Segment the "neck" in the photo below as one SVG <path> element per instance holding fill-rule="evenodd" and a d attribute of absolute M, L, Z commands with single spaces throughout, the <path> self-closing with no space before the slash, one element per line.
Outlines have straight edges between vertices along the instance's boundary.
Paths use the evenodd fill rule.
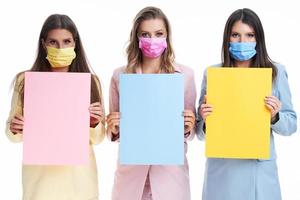
<path fill-rule="evenodd" d="M 141 67 L 143 73 L 158 73 L 160 72 L 161 58 L 162 57 L 154 58 L 155 59 L 151 58 L 143 57 L 143 61 Z"/>
<path fill-rule="evenodd" d="M 252 60 L 249 60 L 245 61 L 235 61 L 235 66 L 237 67 L 246 68 L 250 67 L 251 61 Z"/>
<path fill-rule="evenodd" d="M 54 72 L 68 72 L 69 70 L 69 66 L 67 66 L 65 67 L 51 68 L 51 71 Z"/>

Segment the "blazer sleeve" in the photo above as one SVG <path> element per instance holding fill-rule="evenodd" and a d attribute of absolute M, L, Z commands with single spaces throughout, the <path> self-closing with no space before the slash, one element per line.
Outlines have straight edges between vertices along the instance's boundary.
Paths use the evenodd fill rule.
<path fill-rule="evenodd" d="M 277 67 L 278 71 L 275 86 L 277 89 L 278 93 L 278 97 L 282 104 L 281 110 L 279 112 L 277 116 L 277 121 L 273 124 L 271 124 L 271 126 L 272 130 L 278 134 L 285 136 L 288 136 L 296 132 L 297 128 L 297 116 L 295 111 L 294 111 L 292 102 L 291 97 L 292 99 L 291 94 L 288 82 L 288 76 L 284 66 L 280 65 Z"/>
<path fill-rule="evenodd" d="M 103 113 L 102 118 L 101 118 L 99 123 L 94 127 L 90 127 L 90 144 L 98 144 L 102 142 L 105 136 L 105 114 L 104 103 L 102 91 L 101 85 L 99 80 L 97 77 L 93 76 L 94 80 L 95 80 L 101 101 L 101 107 L 103 111 Z"/>
<path fill-rule="evenodd" d="M 18 142 L 22 142 L 23 136 L 22 134 L 15 134 L 11 132 L 10 127 L 11 120 L 17 115 L 23 115 L 22 98 L 20 93 L 22 85 L 24 84 L 24 73 L 20 73 L 22 74 L 17 75 L 16 79 L 14 83 L 14 88 L 11 103 L 11 109 L 6 124 L 6 134 L 9 140 L 16 143 Z"/>
<path fill-rule="evenodd" d="M 197 116 L 196 133 L 197 137 L 201 140 L 204 140 L 205 138 L 205 125 L 204 121 L 201 116 L 199 112 L 199 109 L 201 105 L 204 101 L 206 93 L 207 81 L 207 69 L 206 69 L 203 74 L 203 76 L 201 86 L 200 96 L 199 103 L 197 111 Z"/>
<path fill-rule="evenodd" d="M 118 70 L 119 69 L 115 70 L 111 79 L 111 81 L 109 91 L 109 112 L 119 112 L 119 94 L 118 79 L 120 72 L 119 74 Z M 114 136 L 109 128 L 108 127 L 106 131 L 108 139 L 111 141 L 119 141 L 119 135 L 115 136 Z"/>
<path fill-rule="evenodd" d="M 185 94 L 184 93 L 185 103 L 185 109 L 191 110 L 196 116 L 195 104 L 196 98 L 196 88 L 195 84 L 194 73 L 192 69 L 191 69 L 184 75 L 188 77 L 186 77 Z M 194 138 L 195 134 L 195 126 L 190 132 L 185 134 L 185 139 L 186 141 L 190 141 Z"/>

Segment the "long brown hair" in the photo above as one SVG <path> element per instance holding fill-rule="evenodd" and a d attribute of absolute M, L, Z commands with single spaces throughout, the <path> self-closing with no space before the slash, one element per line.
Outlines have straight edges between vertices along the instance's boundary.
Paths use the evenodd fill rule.
<path fill-rule="evenodd" d="M 272 68 L 272 80 L 274 81 L 277 75 L 277 69 L 273 63 L 273 61 L 269 58 L 266 47 L 265 40 L 264 32 L 262 24 L 259 18 L 255 12 L 249 9 L 245 8 L 243 9 L 239 9 L 233 12 L 228 19 L 225 26 L 223 38 L 222 57 L 223 67 L 234 67 L 234 59 L 230 56 L 229 49 L 230 38 L 233 26 L 236 22 L 240 21 L 243 23 L 248 25 L 254 29 L 256 41 L 256 49 L 257 53 L 251 60 L 251 67 L 261 67 Z"/>
<path fill-rule="evenodd" d="M 130 36 L 129 44 L 127 48 L 127 62 L 128 62 L 126 70 L 127 73 L 136 73 L 136 68 L 142 64 L 142 53 L 140 49 L 139 48 L 139 42 L 138 33 L 140 26 L 141 23 L 146 20 L 153 19 L 162 19 L 166 28 L 167 34 L 167 47 L 161 56 L 162 56 L 162 60 L 160 68 L 166 73 L 172 73 L 176 70 L 174 70 L 174 65 L 173 65 L 175 57 L 171 42 L 171 29 L 170 24 L 166 16 L 159 8 L 153 7 L 147 7 L 143 9 L 136 15 L 136 16 L 133 22 L 133 26 L 131 31 Z"/>
<path fill-rule="evenodd" d="M 72 35 L 75 42 L 75 46 L 76 58 L 74 59 L 69 67 L 69 72 L 84 72 L 92 74 L 91 83 L 91 103 L 96 102 L 101 102 L 101 100 L 96 81 L 99 83 L 99 90 L 101 90 L 99 80 L 89 65 L 82 45 L 79 33 L 73 21 L 66 15 L 57 14 L 53 14 L 48 17 L 44 23 L 40 33 L 38 44 L 37 55 L 36 59 L 32 67 L 29 71 L 35 71 L 46 72 L 51 71 L 51 66 L 47 59 L 46 60 L 47 53 L 43 45 L 42 41 L 46 41 L 49 31 L 56 29 L 64 29 L 69 31 Z M 24 99 L 24 80 L 21 79 L 19 89 L 20 87 L 20 93 L 22 100 L 22 106 Z"/>

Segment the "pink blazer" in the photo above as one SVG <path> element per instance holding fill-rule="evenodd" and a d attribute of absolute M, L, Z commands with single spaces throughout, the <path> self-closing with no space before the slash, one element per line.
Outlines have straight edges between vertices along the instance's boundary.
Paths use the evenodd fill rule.
<path fill-rule="evenodd" d="M 115 174 L 114 185 L 112 195 L 112 200 L 132 200 L 161 199 L 184 200 L 190 200 L 190 191 L 189 178 L 188 163 L 185 156 L 185 164 L 183 165 L 121 165 L 117 162 L 117 168 Z M 182 73 L 184 76 L 184 99 L 185 109 L 192 110 L 195 114 L 196 87 L 195 89 L 194 73 L 192 69 L 178 64 L 177 64 L 175 66 L 175 73 Z M 120 67 L 115 70 L 111 79 L 109 102 L 109 108 L 110 112 L 119 112 L 119 75 L 125 72 L 125 67 Z M 185 140 L 192 140 L 195 134 L 194 130 L 185 135 Z M 107 129 L 107 136 L 112 141 L 118 141 L 118 138 L 114 137 L 111 132 Z M 142 73 L 141 69 L 137 68 L 137 73 Z M 187 145 L 185 141 L 185 149 L 187 149 Z"/>

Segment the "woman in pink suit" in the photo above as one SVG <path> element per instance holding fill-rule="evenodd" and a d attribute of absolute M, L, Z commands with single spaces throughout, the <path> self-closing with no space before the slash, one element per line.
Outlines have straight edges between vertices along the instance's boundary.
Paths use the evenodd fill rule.
<path fill-rule="evenodd" d="M 192 139 L 194 136 L 195 112 L 195 101 L 196 95 L 194 77 L 193 71 L 189 68 L 178 64 L 174 62 L 174 55 L 171 43 L 171 32 L 169 22 L 165 15 L 159 8 L 151 7 L 146 7 L 139 12 L 135 18 L 130 36 L 130 40 L 127 49 L 128 62 L 126 66 L 119 68 L 115 70 L 111 80 L 110 91 L 110 113 L 107 117 L 107 125 L 108 123 L 107 134 L 111 141 L 118 141 L 119 137 L 119 125 L 120 121 L 119 104 L 119 75 L 123 73 L 135 73 L 139 74 L 144 73 L 182 73 L 184 77 L 185 90 L 184 97 L 185 110 L 183 111 L 184 119 L 184 133 L 185 141 Z M 112 198 L 114 200 L 190 200 L 189 171 L 186 156 L 184 165 L 122 165 L 118 162 L 114 183 Z M 185 150 L 187 150 L 187 144 L 185 143 Z"/>

